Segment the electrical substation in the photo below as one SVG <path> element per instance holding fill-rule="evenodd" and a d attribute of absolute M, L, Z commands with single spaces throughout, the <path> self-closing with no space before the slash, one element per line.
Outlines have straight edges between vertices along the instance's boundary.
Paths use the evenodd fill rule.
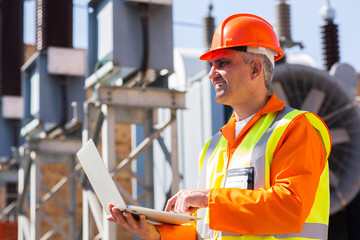
<path fill-rule="evenodd" d="M 0 4 L 0 230 L 0 239 L 41 240 L 50 239 L 101 239 L 105 240 L 126 239 L 135 239 L 133 235 L 107 220 L 104 212 L 85 175 L 75 154 L 89 138 L 93 139 L 121 194 L 129 204 L 144 206 L 162 210 L 168 199 L 180 189 L 196 188 L 198 171 L 195 166 L 201 146 L 227 122 L 233 110 L 216 103 L 214 99 L 215 93 L 208 78 L 208 66 L 198 60 L 203 50 L 173 48 L 173 0 L 88 0 L 86 7 L 88 11 L 88 49 L 73 48 L 73 0 L 36 0 L 36 41 L 34 46 L 23 44 L 24 0 L 2 0 Z M 357 217 L 360 212 L 360 116 L 358 82 L 359 74 L 351 64 L 340 62 L 339 31 L 335 16 L 336 9 L 331 8 L 330 1 L 326 1 L 321 11 L 323 24 L 320 29 L 322 36 L 323 68 L 317 68 L 295 56 L 286 56 L 276 65 L 271 91 L 289 106 L 318 114 L 329 128 L 332 139 L 332 151 L 329 158 L 330 178 L 330 210 L 329 239 L 360 240 L 357 228 Z M 276 28 L 283 50 L 295 47 L 304 48 L 301 39 L 293 40 L 291 32 L 291 4 L 284 0 L 274 2 L 276 17 Z M 216 21 L 212 11 L 214 2 L 210 1 L 208 14 L 204 15 L 203 28 L 206 48 L 210 47 Z"/>

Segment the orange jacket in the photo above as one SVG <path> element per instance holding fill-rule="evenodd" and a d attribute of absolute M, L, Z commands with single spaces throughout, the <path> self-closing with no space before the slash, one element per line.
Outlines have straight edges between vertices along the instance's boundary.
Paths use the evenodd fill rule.
<path fill-rule="evenodd" d="M 325 156 L 325 151 L 321 141 L 311 124 L 304 116 L 299 116 L 293 120 L 285 131 L 275 150 L 270 172 L 270 179 L 271 187 L 267 189 L 254 190 L 225 188 L 211 189 L 209 199 L 209 208 L 210 220 L 209 225 L 211 229 L 246 235 L 254 235 L 277 234 L 292 232 L 299 232 L 312 207 L 321 174 L 326 164 L 323 160 Z M 266 105 L 260 109 L 235 138 L 235 116 L 231 117 L 229 121 L 221 130 L 222 134 L 228 142 L 228 159 L 230 159 L 248 131 L 263 114 L 281 110 L 285 104 L 272 95 Z M 161 239 L 196 239 L 196 223 L 191 223 L 186 225 L 172 226 L 166 225 L 156 226 L 162 237 Z"/>

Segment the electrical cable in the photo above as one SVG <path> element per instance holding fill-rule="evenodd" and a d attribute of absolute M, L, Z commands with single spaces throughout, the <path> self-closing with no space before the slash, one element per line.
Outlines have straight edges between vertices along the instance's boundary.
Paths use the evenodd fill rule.
<path fill-rule="evenodd" d="M 148 24 L 149 12 L 149 5 L 144 3 L 140 3 L 139 5 L 141 21 L 142 33 L 142 38 L 143 52 L 141 65 L 140 69 L 141 73 L 141 78 L 140 82 L 141 86 L 145 86 L 145 74 L 148 67 L 149 49 L 149 28 Z"/>
<path fill-rule="evenodd" d="M 61 107 L 62 111 L 61 115 L 61 119 L 60 124 L 61 128 L 64 128 L 65 124 L 67 120 L 68 115 L 67 110 L 68 110 L 67 107 L 68 103 L 67 105 L 68 98 L 67 93 L 67 80 L 65 76 L 63 76 L 60 81 L 61 93 L 62 106 Z"/>

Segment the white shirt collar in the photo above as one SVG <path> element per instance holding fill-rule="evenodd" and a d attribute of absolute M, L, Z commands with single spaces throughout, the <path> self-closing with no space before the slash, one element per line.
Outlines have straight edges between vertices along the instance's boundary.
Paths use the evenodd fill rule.
<path fill-rule="evenodd" d="M 235 133 L 235 138 L 236 138 L 243 128 L 255 114 L 252 115 L 247 118 L 240 121 L 236 122 Z"/>

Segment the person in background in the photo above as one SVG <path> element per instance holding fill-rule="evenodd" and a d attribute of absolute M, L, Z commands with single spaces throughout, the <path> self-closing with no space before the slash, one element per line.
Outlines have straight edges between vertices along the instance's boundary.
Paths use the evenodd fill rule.
<path fill-rule="evenodd" d="M 195 214 L 202 219 L 195 222 L 179 225 L 162 225 L 154 226 L 146 222 L 145 216 L 140 216 L 139 221 L 135 220 L 129 212 L 121 212 L 114 204 L 109 204 L 111 215 L 108 220 L 118 223 L 135 234 L 145 239 L 288 239 L 327 239 L 329 212 L 329 196 L 328 159 L 331 148 L 330 134 L 324 122 L 315 114 L 288 107 L 273 94 L 269 94 L 274 68 L 274 62 L 283 57 L 284 53 L 280 46 L 273 28 L 267 21 L 255 15 L 247 14 L 234 14 L 221 22 L 214 33 L 211 49 L 199 58 L 209 61 L 211 67 L 209 77 L 216 91 L 215 102 L 233 107 L 234 113 L 226 125 L 221 128 L 219 132 L 210 139 L 203 148 L 199 162 L 199 187 L 194 190 L 181 190 L 167 202 L 166 211 Z"/>

